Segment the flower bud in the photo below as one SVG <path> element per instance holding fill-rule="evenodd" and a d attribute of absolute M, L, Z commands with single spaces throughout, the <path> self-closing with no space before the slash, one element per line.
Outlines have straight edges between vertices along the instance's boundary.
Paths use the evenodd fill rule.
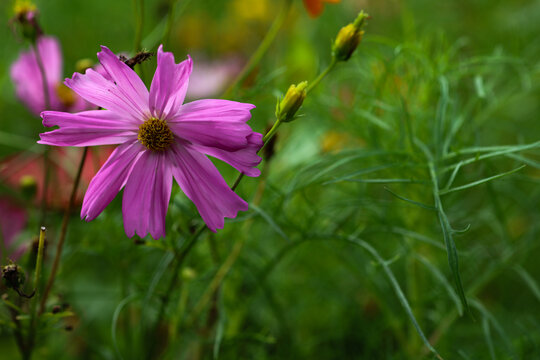
<path fill-rule="evenodd" d="M 362 39 L 364 32 L 362 29 L 368 16 L 362 10 L 354 22 L 347 25 L 340 30 L 335 40 L 332 48 L 333 56 L 340 61 L 347 61 L 352 55 L 360 43 Z"/>
<path fill-rule="evenodd" d="M 188 267 L 184 267 L 181 272 L 181 276 L 183 280 L 187 281 L 195 279 L 197 275 L 196 271 L 192 268 Z"/>
<path fill-rule="evenodd" d="M 35 177 L 31 175 L 25 175 L 20 178 L 19 183 L 19 187 L 24 197 L 28 200 L 33 200 L 37 192 L 37 186 L 38 188 L 37 182 Z"/>
<path fill-rule="evenodd" d="M 17 291 L 25 281 L 25 277 L 24 273 L 21 268 L 17 265 L 12 263 L 12 264 L 7 265 L 2 268 L 2 277 L 6 286 Z"/>
<path fill-rule="evenodd" d="M 296 113 L 303 103 L 306 96 L 307 80 L 296 85 L 291 85 L 288 90 L 284 98 L 278 101 L 276 108 L 276 116 L 279 121 L 284 122 L 289 122 L 294 120 Z"/>
<path fill-rule="evenodd" d="M 13 7 L 15 15 L 12 21 L 19 25 L 22 37 L 34 43 L 43 33 L 37 21 L 37 16 L 38 12 L 36 7 L 34 3 L 28 0 L 19 0 L 15 2 L 14 9 Z"/>
<path fill-rule="evenodd" d="M 87 69 L 91 68 L 95 65 L 93 61 L 92 60 L 87 58 L 85 58 L 78 60 L 75 64 L 75 68 L 76 72 L 82 73 L 84 74 Z"/>

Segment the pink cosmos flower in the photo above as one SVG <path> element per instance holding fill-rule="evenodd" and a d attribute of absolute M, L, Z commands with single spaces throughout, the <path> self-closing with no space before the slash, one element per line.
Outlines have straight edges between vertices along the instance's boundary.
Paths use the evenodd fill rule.
<path fill-rule="evenodd" d="M 197 67 L 193 69 L 190 79 L 191 80 L 187 91 L 187 99 L 193 99 L 216 95 L 223 91 L 225 87 L 242 69 L 243 62 L 241 58 L 234 56 L 228 56 L 220 59 L 211 61 L 207 60 L 197 61 Z"/>
<path fill-rule="evenodd" d="M 153 238 L 165 237 L 165 218 L 170 198 L 173 176 L 187 197 L 193 201 L 206 224 L 213 231 L 224 226 L 224 217 L 234 218 L 238 211 L 248 210 L 248 204 L 232 191 L 206 155 L 210 155 L 228 163 L 248 176 L 258 176 L 261 172 L 255 167 L 261 160 L 257 153 L 262 144 L 262 135 L 254 132 L 246 123 L 250 118 L 254 105 L 224 100 L 200 100 L 183 104 L 192 68 L 191 57 L 176 65 L 173 53 L 163 51 L 160 45 L 157 55 L 157 67 L 149 92 L 137 74 L 121 61 L 107 48 L 103 46 L 97 57 L 110 79 L 89 68 L 84 75 L 76 73 L 64 83 L 83 98 L 105 109 L 80 112 L 75 114 L 47 110 L 41 114 L 45 127 L 60 126 L 53 131 L 41 134 L 39 143 L 60 146 L 86 146 L 112 144 L 120 144 L 92 180 L 83 200 L 81 217 L 87 221 L 95 219 L 123 187 L 124 188 L 122 208 L 125 232 L 130 237 L 134 235 L 145 236 L 150 233 Z"/>
<path fill-rule="evenodd" d="M 47 36 L 40 36 L 37 41 L 37 47 L 44 70 L 45 74 L 50 105 L 49 110 L 74 111 L 80 111 L 91 108 L 91 105 L 78 96 L 61 83 L 62 75 L 62 58 L 59 41 L 56 38 Z M 35 51 L 31 49 L 20 54 L 18 58 L 12 65 L 10 71 L 11 78 L 15 85 L 16 93 L 18 97 L 34 114 L 39 115 L 41 111 L 46 110 L 45 94 L 41 72 L 37 60 Z"/>

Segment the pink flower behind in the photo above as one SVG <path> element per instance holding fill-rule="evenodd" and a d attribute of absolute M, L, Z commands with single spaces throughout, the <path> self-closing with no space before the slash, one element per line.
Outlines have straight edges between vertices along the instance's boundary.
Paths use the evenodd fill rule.
<path fill-rule="evenodd" d="M 12 65 L 10 71 L 11 78 L 15 85 L 17 97 L 35 114 L 39 115 L 41 111 L 46 110 L 77 111 L 81 111 L 90 108 L 90 105 L 66 87 L 61 83 L 62 75 L 62 57 L 59 42 L 55 37 L 40 36 L 37 41 L 37 47 L 46 77 L 47 87 L 50 104 L 50 108 L 47 109 L 44 89 L 42 77 L 34 49 L 32 49 L 21 53 L 18 58 Z"/>
<path fill-rule="evenodd" d="M 204 60 L 197 63 L 197 67 L 193 69 L 193 72 L 190 77 L 190 83 L 187 92 L 187 99 L 195 99 L 210 96 L 214 96 L 224 90 L 226 85 L 241 71 L 243 62 L 240 58 L 232 56 L 212 61 Z"/>
<path fill-rule="evenodd" d="M 26 248 L 26 246 L 22 245 L 15 249 L 13 247 L 16 238 L 26 225 L 27 217 L 25 210 L 17 205 L 10 199 L 3 196 L 0 199 L 0 232 L 5 246 L 0 247 L 0 260 L 3 260 L 2 248 L 7 249 L 7 257 L 15 262 L 20 257 Z"/>
<path fill-rule="evenodd" d="M 146 236 L 149 232 L 153 238 L 165 237 L 165 219 L 174 178 L 188 197 L 193 201 L 206 224 L 213 231 L 224 226 L 224 217 L 234 218 L 238 211 L 246 211 L 249 205 L 232 191 L 206 155 L 210 155 L 228 163 L 248 176 L 257 176 L 261 173 L 255 167 L 261 160 L 257 153 L 262 144 L 262 135 L 254 132 L 246 123 L 250 118 L 254 105 L 224 100 L 201 100 L 183 104 L 192 68 L 191 57 L 176 65 L 172 53 L 158 49 L 157 60 L 158 65 L 149 92 L 137 74 L 121 61 L 105 46 L 97 56 L 110 79 L 89 68 L 84 75 L 76 73 L 64 83 L 86 100 L 106 109 L 80 112 L 75 114 L 47 110 L 41 114 L 45 127 L 59 126 L 56 130 L 41 134 L 39 143 L 60 146 L 85 146 L 119 144 L 107 161 L 92 180 L 83 201 L 81 217 L 90 222 L 99 215 L 124 186 L 122 209 L 126 234 L 130 237 L 135 235 Z"/>

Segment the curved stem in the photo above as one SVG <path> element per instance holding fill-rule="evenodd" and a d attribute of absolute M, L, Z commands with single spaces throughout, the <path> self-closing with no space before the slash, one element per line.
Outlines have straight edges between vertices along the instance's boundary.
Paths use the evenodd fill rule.
<path fill-rule="evenodd" d="M 65 241 L 70 214 L 74 204 L 77 192 L 78 185 L 79 185 L 85 161 L 87 157 L 88 147 L 85 146 L 77 172 L 68 204 L 62 221 L 61 230 L 56 250 L 56 252 L 52 268 L 48 280 L 47 284 L 40 302 L 40 308 L 39 306 L 38 316 L 42 314 L 44 311 L 47 299 L 54 282 L 59 265 L 63 247 Z"/>
<path fill-rule="evenodd" d="M 326 69 L 321 73 L 320 73 L 318 77 L 310 83 L 306 90 L 306 93 L 308 93 L 316 87 L 320 82 L 322 80 L 333 70 L 336 65 L 337 65 L 338 61 L 335 57 L 332 57 L 332 59 L 330 63 Z"/>
<path fill-rule="evenodd" d="M 286 19 L 292 4 L 292 0 L 285 0 L 279 13 L 272 24 L 264 38 L 243 69 L 230 86 L 228 87 L 223 96 L 225 98 L 229 97 L 236 88 L 246 79 L 263 57 L 275 39 L 284 22 Z"/>

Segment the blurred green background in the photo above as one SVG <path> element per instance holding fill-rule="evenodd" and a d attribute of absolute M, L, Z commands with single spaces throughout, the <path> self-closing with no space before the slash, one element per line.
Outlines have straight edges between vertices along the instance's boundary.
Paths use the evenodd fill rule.
<path fill-rule="evenodd" d="M 86 223 L 73 213 L 59 273 L 49 305 L 61 304 L 75 315 L 49 321 L 39 332 L 35 359 L 435 359 L 424 344 L 404 306 L 406 301 L 427 339 L 444 359 L 534 359 L 540 355 L 540 248 L 540 121 L 540 2 L 532 0 L 459 0 L 443 2 L 419 0 L 343 0 L 338 4 L 327 4 L 321 17 L 309 18 L 300 0 L 296 1 L 270 50 L 233 99 L 256 104 L 250 126 L 260 133 L 273 122 L 276 99 L 293 83 L 312 79 L 331 62 L 330 44 L 341 27 L 352 21 L 362 8 L 371 15 L 364 39 L 351 61 L 340 64 L 305 101 L 299 119 L 280 128 L 272 159 L 261 164 L 262 178 L 246 178 L 237 192 L 251 204 L 250 210 L 227 222 L 223 230 L 201 237 L 170 292 L 168 286 L 175 269 L 174 251 L 201 222 L 196 210 L 175 185 L 167 216 L 167 238 L 156 241 L 149 238 L 142 244 L 124 236 L 120 195 L 94 222 Z M 233 58 L 244 63 L 257 47 L 280 8 L 280 0 L 144 1 L 143 46 L 152 51 L 160 41 L 171 4 L 175 4 L 173 25 L 164 49 L 174 52 L 177 62 L 191 54 L 195 65 Z M 118 53 L 133 54 L 138 1 L 37 1 L 43 30 L 61 40 L 65 77 L 72 75 L 78 59 L 91 59 L 103 44 Z M 0 2 L 0 156 L 9 156 L 33 145 L 44 127 L 16 98 L 8 67 L 28 45 L 14 37 L 7 23 L 12 16 L 12 1 Z M 459 255 L 461 278 L 472 312 L 463 311 L 449 266 L 439 216 L 434 206 L 433 183 L 425 153 L 435 154 L 436 176 L 443 190 L 461 160 L 450 190 L 527 165 L 516 173 L 440 196 Z M 1 309 L 0 360 L 18 357 L 6 310 Z M 18 242 L 30 243 L 38 226 L 38 210 L 29 208 L 29 223 Z M 48 219 L 49 245 L 54 244 L 62 214 L 52 211 Z M 154 59 L 142 66 L 148 85 L 156 65 Z M 31 274 L 33 267 L 31 251 L 18 262 Z M 230 184 L 237 174 L 229 167 L 217 164 Z M 50 269 L 54 245 L 49 247 L 44 269 Z"/>

